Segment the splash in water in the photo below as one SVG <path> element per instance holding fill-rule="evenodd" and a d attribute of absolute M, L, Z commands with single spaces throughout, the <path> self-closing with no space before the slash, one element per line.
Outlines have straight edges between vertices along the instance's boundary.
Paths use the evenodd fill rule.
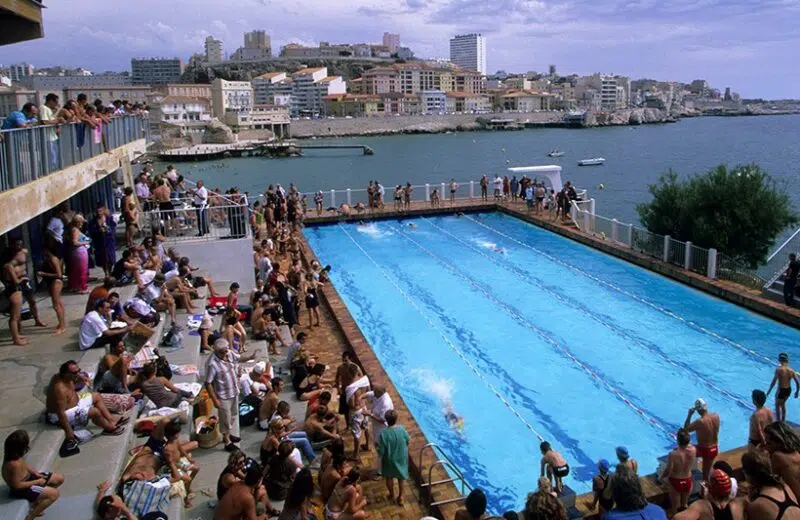
<path fill-rule="evenodd" d="M 416 369 L 412 371 L 413 377 L 418 380 L 420 388 L 421 388 L 441 401 L 442 409 L 444 417 L 453 429 L 461 436 L 464 425 L 464 419 L 453 410 L 452 397 L 454 389 L 452 380 L 443 378 L 430 369 Z"/>
<path fill-rule="evenodd" d="M 376 223 L 369 223 L 365 224 L 359 225 L 356 228 L 358 232 L 363 233 L 373 238 L 380 238 L 391 235 L 392 233 L 391 231 L 380 229 Z"/>

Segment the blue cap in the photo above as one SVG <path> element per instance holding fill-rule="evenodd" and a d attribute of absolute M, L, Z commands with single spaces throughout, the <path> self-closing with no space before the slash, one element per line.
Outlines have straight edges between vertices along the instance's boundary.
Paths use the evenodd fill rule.
<path fill-rule="evenodd" d="M 629 452 L 627 448 L 623 446 L 618 446 L 616 449 L 617 454 L 620 454 L 626 457 L 630 456 L 629 455 Z"/>
<path fill-rule="evenodd" d="M 598 463 L 598 466 L 600 470 L 604 472 L 608 472 L 610 469 L 610 464 L 608 460 L 606 459 L 600 459 Z"/>

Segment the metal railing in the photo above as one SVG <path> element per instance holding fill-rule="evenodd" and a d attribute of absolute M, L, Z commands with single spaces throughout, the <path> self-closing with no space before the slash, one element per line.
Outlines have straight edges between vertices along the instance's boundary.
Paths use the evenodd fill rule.
<path fill-rule="evenodd" d="M 580 231 L 625 245 L 633 250 L 646 255 L 700 274 L 713 279 L 723 279 L 754 288 L 762 288 L 767 281 L 763 274 L 772 268 L 767 264 L 756 269 L 752 269 L 726 255 L 715 250 L 698 247 L 689 242 L 685 242 L 651 232 L 647 230 L 593 213 L 594 203 L 590 200 L 581 202 L 573 201 L 571 207 L 572 220 Z M 795 237 L 800 236 L 799 231 L 780 247 L 786 247 Z M 770 258 L 776 258 L 774 253 Z"/>
<path fill-rule="evenodd" d="M 146 236 L 151 236 L 155 233 L 159 233 L 169 240 L 176 241 L 201 239 L 206 240 L 251 238 L 248 207 L 246 203 L 232 204 L 217 206 L 207 206 L 201 209 L 188 204 L 176 202 L 173 209 L 154 209 L 143 212 L 140 216 L 140 228 Z"/>
<path fill-rule="evenodd" d="M 769 289 L 783 275 L 788 267 L 788 254 L 800 252 L 800 228 L 798 228 L 769 256 L 766 263 L 758 269 L 759 274 L 766 280 L 763 289 Z"/>
<path fill-rule="evenodd" d="M 135 116 L 120 116 L 103 125 L 99 134 L 83 123 L 77 123 L 57 125 L 46 125 L 0 131 L 0 192 L 20 186 L 142 138 L 147 138 L 149 134 L 148 120 Z"/>
<path fill-rule="evenodd" d="M 423 490 L 427 490 L 428 507 L 432 507 L 465 500 L 468 491 L 472 491 L 472 487 L 467 481 L 464 475 L 443 450 L 436 443 L 427 443 L 419 451 L 418 466 L 421 481 L 420 486 Z M 460 496 L 453 498 L 433 501 L 433 488 L 440 485 L 460 483 Z M 436 459 L 427 470 L 428 478 L 426 482 L 424 478 L 423 456 L 426 450 L 430 450 L 432 454 Z M 452 476 L 438 481 L 432 481 L 433 471 L 439 465 Z"/>

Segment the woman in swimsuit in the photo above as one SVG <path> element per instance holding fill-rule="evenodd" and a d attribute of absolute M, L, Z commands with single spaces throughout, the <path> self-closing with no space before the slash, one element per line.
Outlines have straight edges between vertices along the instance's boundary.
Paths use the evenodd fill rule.
<path fill-rule="evenodd" d="M 242 335 L 238 327 L 239 321 L 236 316 L 230 316 L 226 318 L 226 324 L 223 332 L 222 337 L 228 341 L 234 351 L 241 353 L 239 354 L 246 352 L 245 344 L 246 340 L 246 336 Z"/>
<path fill-rule="evenodd" d="M 53 308 L 57 316 L 58 323 L 53 335 L 59 335 L 65 332 L 65 319 L 64 306 L 61 297 L 63 286 L 63 274 L 60 259 L 48 248 L 46 248 L 43 261 L 38 274 L 43 280 L 48 289 L 51 299 Z"/>
<path fill-rule="evenodd" d="M 742 457 L 742 466 L 747 481 L 750 485 L 750 501 L 746 509 L 748 520 L 800 520 L 800 508 L 796 497 L 789 487 L 784 484 L 780 476 L 774 474 L 769 460 L 766 455 L 761 452 L 747 452 Z"/>
<path fill-rule="evenodd" d="M 360 474 L 359 470 L 354 468 L 349 471 L 346 476 L 339 481 L 333 489 L 325 507 L 325 516 L 326 520 L 364 520 L 369 517 L 368 513 L 364 510 L 367 502 L 362 493 L 361 487 L 358 483 L 360 478 Z"/>

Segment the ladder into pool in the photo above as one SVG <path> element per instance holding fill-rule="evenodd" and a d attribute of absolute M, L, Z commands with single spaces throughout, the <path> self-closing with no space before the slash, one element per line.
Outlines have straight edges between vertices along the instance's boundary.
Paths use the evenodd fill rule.
<path fill-rule="evenodd" d="M 452 503 L 464 501 L 468 492 L 472 491 L 472 488 L 466 480 L 463 474 L 437 444 L 433 443 L 428 443 L 422 447 L 419 453 L 419 462 L 418 466 L 422 482 L 420 486 L 422 490 L 427 490 L 427 502 L 428 507 L 432 507 Z M 454 498 L 450 498 L 437 501 L 433 501 L 433 488 L 444 484 L 461 482 L 461 496 Z M 423 455 L 427 449 L 430 449 L 436 460 L 427 470 L 428 474 L 427 482 L 424 478 Z M 455 475 L 454 477 L 442 479 L 443 480 L 432 481 L 432 472 L 437 466 L 442 466 L 445 470 L 449 470 L 450 474 Z"/>

